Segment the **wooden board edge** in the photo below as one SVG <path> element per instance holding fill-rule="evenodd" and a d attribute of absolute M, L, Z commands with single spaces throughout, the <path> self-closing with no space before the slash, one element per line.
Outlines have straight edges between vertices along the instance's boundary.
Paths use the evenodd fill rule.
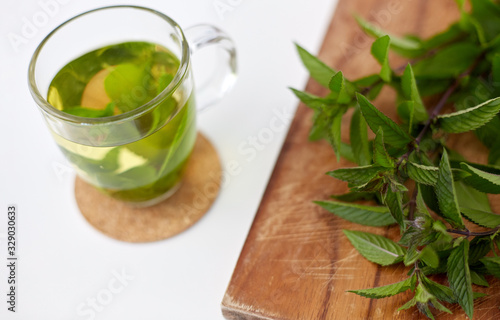
<path fill-rule="evenodd" d="M 221 307 L 222 313 L 225 319 L 230 320 L 280 320 L 275 318 L 271 318 L 251 312 L 240 309 L 238 309 L 224 305 L 224 303 L 221 303 Z"/>

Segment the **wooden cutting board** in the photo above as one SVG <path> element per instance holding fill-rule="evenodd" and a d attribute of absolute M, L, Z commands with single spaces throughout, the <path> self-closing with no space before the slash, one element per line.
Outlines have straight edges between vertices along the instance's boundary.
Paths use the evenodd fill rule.
<path fill-rule="evenodd" d="M 390 237 L 397 238 L 398 228 L 376 228 L 359 226 L 336 217 L 315 205 L 311 201 L 327 199 L 331 194 L 345 193 L 347 185 L 323 174 L 337 168 L 353 165 L 344 160 L 337 163 L 331 148 L 326 142 L 308 142 L 307 136 L 311 125 L 311 111 L 300 104 L 277 163 L 222 302 L 222 310 L 225 318 L 242 320 L 259 319 L 303 320 L 328 319 L 424 319 L 415 308 L 398 313 L 397 308 L 410 299 L 409 293 L 378 300 L 366 299 L 345 291 L 389 284 L 404 279 L 408 269 L 400 265 L 381 268 L 360 256 L 342 233 L 341 229 L 352 229 L 371 232 Z M 372 40 L 364 35 L 352 18 L 352 13 L 357 13 L 396 35 L 411 33 L 426 37 L 444 28 L 459 16 L 453 0 L 430 1 L 394 0 L 390 1 L 370 0 L 340 0 L 318 56 L 329 65 L 344 72 L 348 78 L 357 77 L 376 71 L 379 67 L 369 53 Z M 475 319 L 500 319 L 500 282 L 490 279 L 491 287 L 487 290 L 491 295 L 475 302 Z M 454 136 L 450 144 L 468 155 L 470 160 L 485 161 L 486 151 L 473 135 Z M 374 102 L 382 111 L 394 118 L 393 93 L 387 90 Z M 438 319 L 466 319 L 465 315 L 458 306 L 449 306 L 454 314 L 438 314 Z M 313 81 L 309 81 L 305 91 L 318 95 L 325 95 L 326 91 Z M 500 211 L 500 202 L 492 197 L 494 210 Z M 391 56 L 394 67 L 405 61 Z M 342 136 L 348 137 L 348 131 L 346 127 Z M 350 119 L 348 114 L 343 120 L 347 124 Z M 475 291 L 486 292 L 481 287 Z"/>

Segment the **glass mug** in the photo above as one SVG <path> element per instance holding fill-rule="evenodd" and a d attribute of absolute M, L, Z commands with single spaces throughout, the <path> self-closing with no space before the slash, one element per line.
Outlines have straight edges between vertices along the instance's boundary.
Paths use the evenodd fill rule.
<path fill-rule="evenodd" d="M 113 198 L 139 206 L 153 205 L 167 198 L 177 190 L 196 139 L 196 112 L 219 100 L 232 86 L 236 78 L 236 53 L 233 43 L 227 35 L 213 26 L 201 25 L 186 29 L 186 34 L 170 17 L 151 9 L 135 6 L 111 6 L 85 12 L 61 24 L 42 41 L 35 51 L 29 66 L 29 88 L 56 142 L 79 176 L 95 187 Z M 79 95 L 69 94 L 62 89 L 74 89 L 83 83 L 89 86 L 93 78 L 98 78 L 99 70 L 83 65 L 64 71 L 63 67 L 83 54 L 95 51 L 94 56 L 103 59 L 102 63 L 111 66 L 106 78 L 120 70 L 119 76 L 126 77 L 124 69 L 136 70 L 128 64 L 112 65 L 134 52 L 124 49 L 162 47 L 151 54 L 153 64 L 160 60 L 161 65 L 152 64 L 151 70 L 173 66 L 172 73 L 165 81 L 164 88 L 160 85 L 162 78 L 156 83 L 158 92 L 154 93 L 151 80 L 135 83 L 132 79 L 117 88 L 105 87 L 108 94 L 121 90 L 119 103 L 126 105 L 125 101 L 140 102 L 139 106 L 122 112 L 115 112 L 116 104 L 109 105 L 112 114 L 101 117 L 91 117 L 72 112 L 62 111 L 59 101 L 81 100 Z M 216 47 L 219 60 L 208 84 L 196 90 L 196 94 L 202 103 L 198 108 L 195 102 L 195 89 L 190 59 L 191 54 L 206 46 Z M 59 83 L 60 87 L 54 88 L 52 81 Z M 82 102 L 86 94 L 84 90 L 81 96 Z M 152 91 L 155 96 L 147 98 Z"/>

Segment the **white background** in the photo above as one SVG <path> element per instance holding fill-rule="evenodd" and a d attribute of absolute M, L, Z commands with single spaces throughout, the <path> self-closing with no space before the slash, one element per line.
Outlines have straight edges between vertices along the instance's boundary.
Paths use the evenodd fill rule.
<path fill-rule="evenodd" d="M 28 91 L 27 80 L 27 67 L 33 51 L 46 34 L 63 21 L 84 11 L 101 6 L 124 3 L 113 1 L 41 0 L 52 4 L 50 17 L 44 13 L 42 4 L 34 0 L 2 1 L 0 5 L 0 305 L 0 319 L 175 319 L 222 319 L 220 304 L 243 244 L 278 155 L 297 102 L 286 87 L 303 88 L 307 77 L 293 46 L 294 40 L 314 52 L 318 50 L 334 9 L 336 0 L 289 1 L 241 0 L 202 0 L 125 2 L 154 8 L 169 15 L 183 27 L 199 23 L 211 23 L 226 31 L 235 41 L 239 56 L 239 79 L 233 90 L 221 103 L 200 115 L 199 127 L 215 144 L 225 170 L 231 161 L 240 168 L 229 179 L 212 208 L 195 226 L 173 238 L 149 244 L 129 244 L 110 239 L 92 228 L 79 213 L 73 195 L 74 174 L 53 141 Z M 7 311 L 6 225 L 7 207 L 10 203 L 18 206 L 18 283 L 17 310 L 15 314 Z M 270 124 L 277 114 L 287 115 L 289 120 L 269 137 Z M 23 35 L 23 25 L 35 18 L 39 20 L 35 31 L 27 37 Z M 258 136 L 261 151 L 251 146 L 248 140 Z M 14 34 L 25 39 L 14 46 L 9 40 Z M 130 278 L 120 282 L 115 273 L 123 272 Z M 109 297 L 109 284 L 119 289 Z M 89 303 L 96 298 L 97 307 L 93 309 Z"/>

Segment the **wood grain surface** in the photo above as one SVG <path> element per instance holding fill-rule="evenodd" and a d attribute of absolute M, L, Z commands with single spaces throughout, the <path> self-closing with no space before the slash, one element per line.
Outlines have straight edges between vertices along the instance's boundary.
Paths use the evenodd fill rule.
<path fill-rule="evenodd" d="M 280 319 L 285 320 L 338 319 L 425 319 L 415 308 L 398 313 L 397 308 L 412 298 L 410 294 L 401 294 L 394 297 L 377 300 L 366 299 L 345 291 L 389 284 L 405 279 L 408 269 L 401 265 L 389 267 L 379 267 L 360 256 L 342 233 L 341 229 L 352 229 L 371 232 L 394 238 L 398 236 L 397 228 L 376 228 L 359 226 L 336 217 L 315 205 L 311 201 L 327 199 L 331 194 L 342 194 L 348 189 L 346 184 L 324 175 L 326 171 L 353 165 L 343 159 L 337 164 L 332 148 L 325 142 L 308 142 L 307 138 L 311 123 L 312 112 L 300 104 L 277 163 L 222 302 L 222 312 L 227 319 Z M 395 0 L 391 1 L 369 0 L 340 0 L 318 56 L 329 65 L 344 72 L 348 78 L 359 77 L 378 70 L 379 66 L 369 53 L 372 41 L 355 24 L 352 14 L 357 13 L 392 33 L 399 35 L 411 33 L 426 37 L 444 28 L 459 16 L 453 0 L 428 1 Z M 500 282 L 488 277 L 492 286 L 488 289 L 475 287 L 475 291 L 489 292 L 490 296 L 476 301 L 474 319 L 500 319 Z M 470 134 L 451 137 L 450 146 L 464 152 L 469 160 L 485 162 L 487 150 Z M 375 103 L 377 107 L 395 119 L 394 93 L 385 89 Z M 459 306 L 447 305 L 455 314 L 435 313 L 438 319 L 467 319 Z M 309 81 L 305 91 L 318 95 L 326 95 L 326 91 L 313 81 Z M 391 65 L 398 66 L 405 61 L 395 56 L 391 56 Z M 491 198 L 494 210 L 500 210 L 499 198 Z M 348 137 L 348 128 L 344 126 L 343 137 Z M 345 125 L 349 123 L 349 113 L 343 120 Z M 439 282 L 445 279 L 435 278 Z"/>

